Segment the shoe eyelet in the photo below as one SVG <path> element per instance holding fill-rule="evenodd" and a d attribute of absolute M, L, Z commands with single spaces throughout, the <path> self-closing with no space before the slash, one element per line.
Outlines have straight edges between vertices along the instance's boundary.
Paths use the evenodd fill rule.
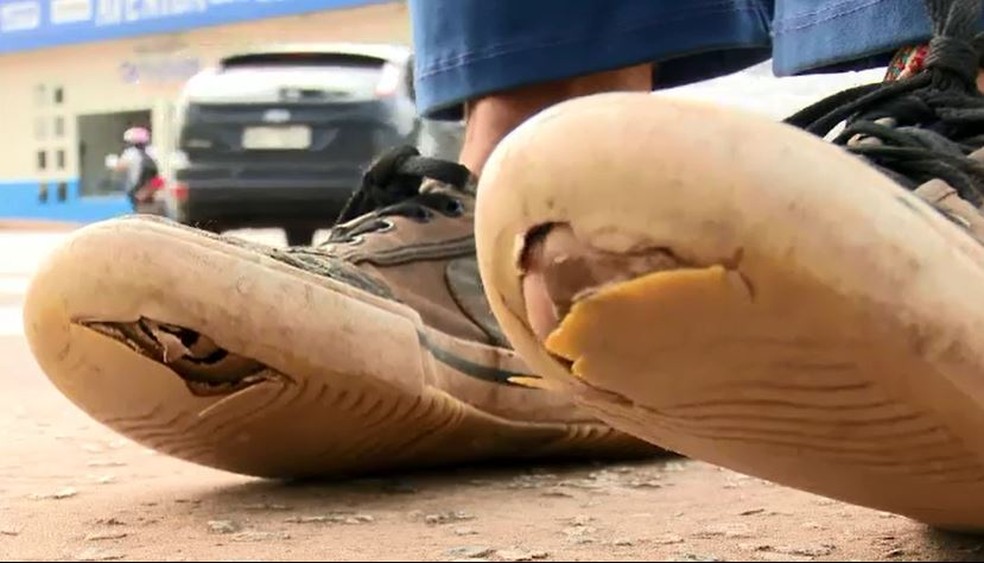
<path fill-rule="evenodd" d="M 464 206 L 461 201 L 456 199 L 451 199 L 445 207 L 444 213 L 450 217 L 457 217 L 461 216 L 464 212 Z"/>
<path fill-rule="evenodd" d="M 378 233 L 385 233 L 391 231 L 395 229 L 395 224 L 391 220 L 387 219 L 380 219 L 379 221 L 380 227 L 373 232 Z"/>
<path fill-rule="evenodd" d="M 360 234 L 350 238 L 346 243 L 349 246 L 356 246 L 362 244 L 364 241 L 364 235 Z"/>

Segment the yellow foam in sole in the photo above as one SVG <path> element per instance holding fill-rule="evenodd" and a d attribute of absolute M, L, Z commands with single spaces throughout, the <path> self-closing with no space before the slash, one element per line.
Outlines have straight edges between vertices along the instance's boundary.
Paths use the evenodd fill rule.
<path fill-rule="evenodd" d="M 639 338 L 641 330 L 658 339 L 660 331 L 672 330 L 672 319 L 692 312 L 698 314 L 702 311 L 732 308 L 736 302 L 746 303 L 750 301 L 749 289 L 736 272 L 730 271 L 719 265 L 704 268 L 663 271 L 651 273 L 631 280 L 604 287 L 589 296 L 574 303 L 568 314 L 546 340 L 545 347 L 553 354 L 577 362 L 589 348 L 597 347 L 607 341 Z M 671 324 L 657 323 L 661 315 Z M 576 362 L 574 368 L 575 375 L 581 375 Z"/>

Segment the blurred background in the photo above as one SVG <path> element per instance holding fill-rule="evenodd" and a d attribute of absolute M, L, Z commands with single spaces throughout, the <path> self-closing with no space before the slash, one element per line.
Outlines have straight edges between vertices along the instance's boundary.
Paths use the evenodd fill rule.
<path fill-rule="evenodd" d="M 400 143 L 422 144 L 428 153 L 455 152 L 461 124 L 421 124 L 413 108 L 408 12 L 404 1 L 352 0 L 0 0 L 0 211 L 0 218 L 36 219 L 86 223 L 131 212 L 135 205 L 127 195 L 127 171 L 120 158 L 128 147 L 123 134 L 135 128 L 145 130 L 151 139 L 145 148 L 160 176 L 156 192 L 140 209 L 217 231 L 254 227 L 284 227 L 290 243 L 307 243 L 315 229 L 326 226 L 357 184 L 364 166 L 381 150 Z"/>
<path fill-rule="evenodd" d="M 218 232 L 239 229 L 282 229 L 288 244 L 307 244 L 318 229 L 328 228 L 373 156 L 395 144 L 417 144 L 425 154 L 455 158 L 461 138 L 462 124 L 420 120 L 414 111 L 408 9 L 403 0 L 0 0 L 0 220 L 42 220 L 82 224 L 141 210 Z M 768 62 L 733 76 L 666 92 L 745 106 L 779 117 L 835 89 L 874 78 L 879 71 L 780 80 L 771 77 Z M 135 130 L 150 137 L 143 150 L 156 175 L 137 203 L 127 162 L 133 163 L 125 136 Z"/>

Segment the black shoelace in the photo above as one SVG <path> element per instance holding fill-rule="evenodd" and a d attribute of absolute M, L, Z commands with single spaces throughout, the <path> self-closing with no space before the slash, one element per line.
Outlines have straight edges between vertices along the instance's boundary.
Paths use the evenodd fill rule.
<path fill-rule="evenodd" d="M 336 221 L 337 226 L 332 229 L 328 242 L 341 242 L 352 241 L 359 235 L 383 229 L 389 225 L 385 216 L 401 216 L 422 222 L 432 220 L 435 212 L 451 217 L 459 216 L 465 211 L 462 202 L 453 192 L 457 191 L 464 195 L 470 178 L 470 171 L 460 164 L 438 159 L 421 156 L 417 148 L 406 146 L 392 149 L 377 159 L 364 175 L 361 185 L 347 202 Z M 450 190 L 420 192 L 424 178 L 436 180 L 450 186 Z"/>
<path fill-rule="evenodd" d="M 826 136 L 841 122 L 846 126 L 832 141 L 868 161 L 909 190 L 937 177 L 952 186 L 962 198 L 979 207 L 984 199 L 984 165 L 966 156 L 984 145 L 984 99 L 976 85 L 978 70 L 984 60 L 984 37 L 975 34 L 981 15 L 981 0 L 924 0 L 934 28 L 924 71 L 905 79 L 856 87 L 826 98 L 790 116 L 785 122 L 822 137 Z M 876 139 L 881 143 L 847 143 L 858 135 Z"/>

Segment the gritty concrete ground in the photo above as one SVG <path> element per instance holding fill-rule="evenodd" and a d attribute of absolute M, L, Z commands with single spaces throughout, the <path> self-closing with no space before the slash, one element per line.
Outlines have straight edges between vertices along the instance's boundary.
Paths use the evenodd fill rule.
<path fill-rule="evenodd" d="M 290 484 L 250 479 L 204 468 L 156 454 L 117 435 L 89 419 L 58 393 L 37 368 L 22 337 L 8 326 L 0 343 L 0 559 L 107 560 L 518 560 L 931 560 L 984 561 L 984 539 L 940 533 L 900 517 L 851 506 L 776 486 L 701 463 L 674 458 L 637 463 L 523 467 L 472 468 L 326 484 Z M 58 241 L 56 235 L 7 235 L 0 242 L 5 250 L 0 266 L 0 307 L 15 307 L 39 253 Z"/>

